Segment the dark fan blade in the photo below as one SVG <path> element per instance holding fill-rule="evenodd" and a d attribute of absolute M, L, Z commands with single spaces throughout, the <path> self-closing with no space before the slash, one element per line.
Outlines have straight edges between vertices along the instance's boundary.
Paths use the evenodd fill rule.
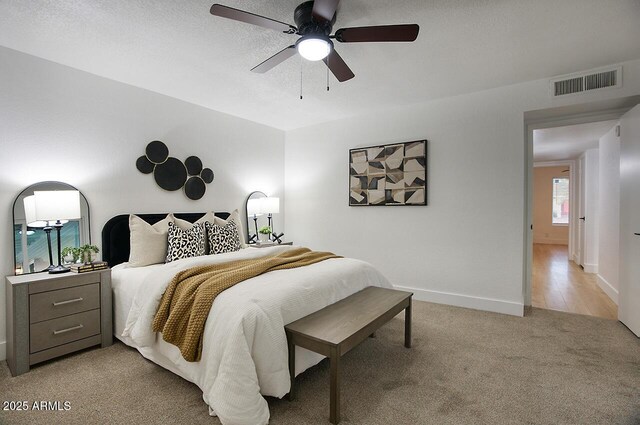
<path fill-rule="evenodd" d="M 285 23 L 268 18 L 248 12 L 226 6 L 219 4 L 213 4 L 210 10 L 210 14 L 217 16 L 251 24 L 288 33 L 296 33 L 297 29 L 293 26 Z"/>
<path fill-rule="evenodd" d="M 257 73 L 264 73 L 286 60 L 297 53 L 297 51 L 294 45 L 291 45 L 282 50 L 250 70 Z"/>
<path fill-rule="evenodd" d="M 312 15 L 315 20 L 319 22 L 332 21 L 334 15 L 336 11 L 338 4 L 340 0 L 315 0 L 313 6 Z"/>
<path fill-rule="evenodd" d="M 327 65 L 336 78 L 341 82 L 347 81 L 355 76 L 351 70 L 336 51 L 332 49 L 330 54 L 323 60 Z"/>
<path fill-rule="evenodd" d="M 416 24 L 403 24 L 401 25 L 375 26 L 365 27 L 342 28 L 336 31 L 335 36 L 336 40 L 347 43 L 362 42 L 411 42 L 416 40 L 420 27 Z"/>

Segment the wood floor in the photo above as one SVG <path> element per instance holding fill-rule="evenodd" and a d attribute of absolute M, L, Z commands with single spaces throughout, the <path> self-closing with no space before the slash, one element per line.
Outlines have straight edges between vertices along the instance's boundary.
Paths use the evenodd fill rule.
<path fill-rule="evenodd" d="M 583 314 L 617 320 L 617 305 L 597 286 L 595 274 L 586 273 L 576 264 L 568 259 L 567 245 L 534 244 L 533 255 L 532 303 L 533 307 Z"/>

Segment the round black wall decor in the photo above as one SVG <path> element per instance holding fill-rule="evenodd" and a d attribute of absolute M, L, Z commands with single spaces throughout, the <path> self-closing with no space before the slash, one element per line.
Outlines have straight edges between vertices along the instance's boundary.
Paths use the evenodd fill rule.
<path fill-rule="evenodd" d="M 145 155 L 139 157 L 136 161 L 136 168 L 143 174 L 153 174 L 156 183 L 163 189 L 169 191 L 175 191 L 184 187 L 185 194 L 189 199 L 197 200 L 203 197 L 206 191 L 206 184 L 211 183 L 214 178 L 214 172 L 209 168 L 204 168 L 201 160 L 195 156 L 189 156 L 184 163 L 178 159 L 170 156 L 168 147 L 162 141 L 152 141 L 147 146 L 145 150 Z"/>
<path fill-rule="evenodd" d="M 169 157 L 166 161 L 161 164 L 156 165 L 154 172 L 154 177 L 157 184 L 162 188 L 168 191 L 173 191 L 178 190 L 183 187 L 187 179 L 187 171 L 183 163 L 179 160 L 177 158 Z"/>
<path fill-rule="evenodd" d="M 203 169 L 200 175 L 204 182 L 208 184 L 209 183 L 211 183 L 214 179 L 214 174 L 212 170 L 208 168 L 204 168 L 206 169 Z"/>
<path fill-rule="evenodd" d="M 195 200 L 202 198 L 206 190 L 206 186 L 204 181 L 198 176 L 189 177 L 184 186 L 185 193 L 188 198 Z"/>
<path fill-rule="evenodd" d="M 203 167 L 202 162 L 198 157 L 194 156 L 189 156 L 185 161 L 185 165 L 190 176 L 195 176 L 199 175 L 202 170 Z"/>
<path fill-rule="evenodd" d="M 149 174 L 153 172 L 154 170 L 155 164 L 150 161 L 149 160 L 145 155 L 139 157 L 136 161 L 136 168 L 141 172 L 145 174 Z"/>
<path fill-rule="evenodd" d="M 150 162 L 157 164 L 163 163 L 167 160 L 169 153 L 168 147 L 164 143 L 160 141 L 152 141 L 147 145 L 146 150 L 146 155 Z"/>

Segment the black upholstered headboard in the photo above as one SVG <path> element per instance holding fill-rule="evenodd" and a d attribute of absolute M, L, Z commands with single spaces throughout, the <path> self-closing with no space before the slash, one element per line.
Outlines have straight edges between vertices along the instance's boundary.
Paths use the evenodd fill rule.
<path fill-rule="evenodd" d="M 108 263 L 111 267 L 129 260 L 130 247 L 129 214 L 124 214 L 113 217 L 103 226 L 102 233 L 102 259 Z M 166 217 L 168 213 L 155 213 L 153 214 L 135 214 L 139 217 L 150 224 L 154 224 Z M 204 215 L 204 213 L 174 213 L 175 217 L 193 223 Z M 230 213 L 226 212 L 216 212 L 215 216 L 225 219 L 229 217 Z"/>

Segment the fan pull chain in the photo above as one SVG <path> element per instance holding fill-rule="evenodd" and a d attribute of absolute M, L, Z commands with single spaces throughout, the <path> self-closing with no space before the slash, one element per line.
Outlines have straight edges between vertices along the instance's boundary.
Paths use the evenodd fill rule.
<path fill-rule="evenodd" d="M 301 56 L 300 65 L 300 100 L 304 99 L 303 98 L 302 89 L 303 91 L 303 74 L 302 69 L 303 65 L 302 58 Z"/>
<path fill-rule="evenodd" d="M 329 66 L 330 61 L 330 57 L 329 55 L 326 59 L 327 71 L 327 91 L 331 90 L 330 89 L 329 85 L 330 83 Z"/>

